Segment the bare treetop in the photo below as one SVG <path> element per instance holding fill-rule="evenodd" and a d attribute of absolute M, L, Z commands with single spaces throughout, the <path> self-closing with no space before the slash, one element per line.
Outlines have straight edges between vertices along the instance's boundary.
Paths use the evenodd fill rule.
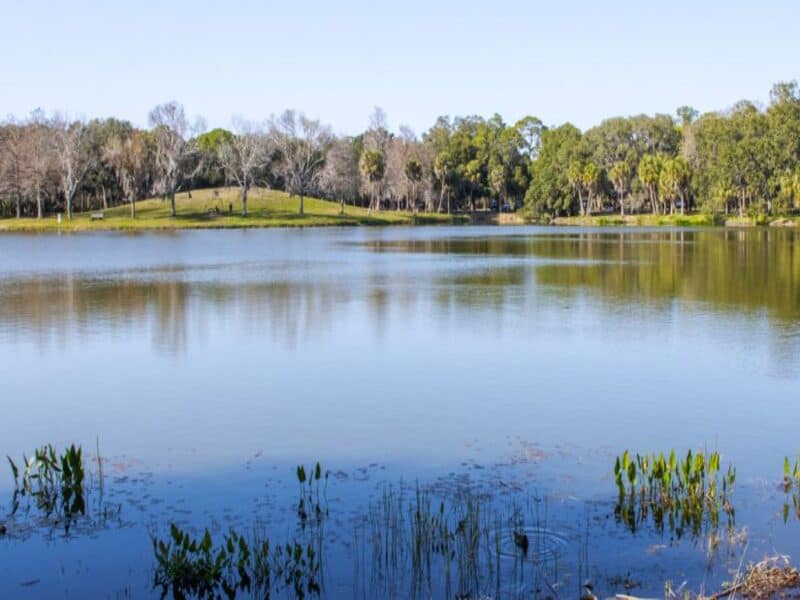
<path fill-rule="evenodd" d="M 234 118 L 234 126 L 237 132 L 231 139 L 223 143 L 219 149 L 218 156 L 228 180 L 235 182 L 239 186 L 242 203 L 242 216 L 247 216 L 247 198 L 249 190 L 268 161 L 268 154 L 266 137 L 261 127 L 254 123 L 240 118 Z"/>
<path fill-rule="evenodd" d="M 300 197 L 299 213 L 303 215 L 303 200 L 305 195 L 312 191 L 319 181 L 325 162 L 327 152 L 335 138 L 329 127 L 321 123 L 293 110 L 289 110 L 270 120 L 270 140 L 280 156 L 279 168 L 283 177 L 287 191 Z"/>
<path fill-rule="evenodd" d="M 149 120 L 155 136 L 155 158 L 158 175 L 156 182 L 157 191 L 169 197 L 171 205 L 172 216 L 176 215 L 175 200 L 175 194 L 190 173 L 194 165 L 195 151 L 194 147 L 190 140 L 191 136 L 202 129 L 202 121 L 198 119 L 192 126 L 187 118 L 183 106 L 174 101 L 156 106 L 150 113 Z"/>

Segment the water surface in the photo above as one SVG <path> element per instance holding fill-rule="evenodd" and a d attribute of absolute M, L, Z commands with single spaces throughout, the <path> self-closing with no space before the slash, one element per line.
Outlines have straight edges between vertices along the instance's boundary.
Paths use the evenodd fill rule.
<path fill-rule="evenodd" d="M 99 447 L 113 475 L 110 493 L 122 506 L 119 523 L 89 536 L 40 534 L 0 538 L 0 596 L 150 594 L 150 533 L 177 519 L 191 526 L 246 527 L 261 519 L 277 529 L 292 527 L 276 517 L 294 498 L 293 467 L 318 460 L 341 476 L 330 481 L 335 508 L 343 514 L 362 514 L 387 482 L 447 482 L 461 476 L 496 487 L 499 481 L 548 499 L 551 525 L 571 540 L 563 556 L 568 565 L 588 545 L 595 578 L 639 573 L 644 595 L 663 592 L 663 579 L 690 578 L 694 585 L 724 580 L 730 560 L 709 561 L 705 541 L 674 543 L 651 532 L 630 533 L 610 522 L 615 492 L 611 471 L 614 457 L 625 448 L 640 452 L 717 448 L 737 469 L 737 529 L 748 528 L 748 543 L 733 549 L 734 561 L 773 550 L 800 556 L 799 521 L 781 519 L 783 457 L 797 455 L 796 416 L 800 391 L 800 235 L 792 231 L 655 229 L 443 228 L 198 231 L 167 233 L 0 236 L 0 393 L 5 411 L 0 453 L 18 456 L 45 442 Z M 345 545 L 328 570 L 327 596 L 353 596 L 352 562 Z M 11 474 L 0 469 L 0 495 L 10 495 Z M 343 523 L 338 537 L 353 539 Z"/>

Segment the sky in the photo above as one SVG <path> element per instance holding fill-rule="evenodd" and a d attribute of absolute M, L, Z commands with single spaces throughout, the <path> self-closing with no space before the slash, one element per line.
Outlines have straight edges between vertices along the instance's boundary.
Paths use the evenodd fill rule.
<path fill-rule="evenodd" d="M 508 123 L 530 114 L 553 126 L 568 121 L 585 130 L 607 117 L 660 112 L 671 114 L 685 103 L 703 111 L 725 109 L 742 98 L 766 103 L 773 82 L 800 79 L 800 0 L 641 0 L 463 1 L 405 0 L 205 1 L 201 0 L 73 1 L 0 0 L 0 114 L 23 117 L 36 107 L 84 118 L 115 116 L 144 127 L 150 108 L 171 99 L 183 103 L 189 115 L 204 117 L 208 127 L 230 127 L 234 115 L 258 121 L 291 107 L 332 125 L 337 133 L 363 132 L 375 105 L 385 109 L 391 130 L 405 124 L 421 134 L 441 115 L 501 115 Z"/>

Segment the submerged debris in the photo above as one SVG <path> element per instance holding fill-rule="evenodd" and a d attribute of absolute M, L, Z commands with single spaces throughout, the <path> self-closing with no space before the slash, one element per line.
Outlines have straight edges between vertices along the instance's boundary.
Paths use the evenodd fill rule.
<path fill-rule="evenodd" d="M 770 598 L 800 598 L 800 571 L 792 566 L 787 556 L 780 555 L 767 558 L 757 563 L 751 563 L 743 574 L 738 574 L 733 583 L 721 591 L 711 595 L 684 593 L 680 595 L 685 583 L 677 590 L 672 590 L 668 582 L 666 596 L 670 599 L 682 597 L 700 600 L 720 600 L 739 596 L 756 600 L 764 600 Z M 631 600 L 632 597 L 625 597 L 625 600 Z M 622 598 L 618 594 L 617 599 Z"/>
<path fill-rule="evenodd" d="M 743 596 L 759 600 L 764 598 L 796 596 L 800 595 L 800 572 L 790 564 L 788 557 L 784 555 L 766 559 L 756 564 L 751 564 L 746 573 L 739 591 Z"/>

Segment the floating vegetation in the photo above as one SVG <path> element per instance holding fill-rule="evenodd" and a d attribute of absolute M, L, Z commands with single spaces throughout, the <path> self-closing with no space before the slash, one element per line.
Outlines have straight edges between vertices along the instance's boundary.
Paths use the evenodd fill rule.
<path fill-rule="evenodd" d="M 651 518 L 657 530 L 662 533 L 665 526 L 679 538 L 688 530 L 695 537 L 718 528 L 720 511 L 726 515 L 728 527 L 733 527 L 735 512 L 730 500 L 736 477 L 735 469 L 730 465 L 724 474 L 720 468 L 720 457 L 718 452 L 692 454 L 691 449 L 684 459 L 678 459 L 673 450 L 667 458 L 662 454 L 631 456 L 627 450 L 615 460 L 614 470 L 619 496 L 615 511 L 616 521 L 624 523 L 634 532 Z"/>
<path fill-rule="evenodd" d="M 242 536 L 231 530 L 220 545 L 215 545 L 207 528 L 201 539 L 196 539 L 172 523 L 168 540 L 152 539 L 156 563 L 154 582 L 154 589 L 160 588 L 162 599 L 171 593 L 176 600 L 187 598 L 212 599 L 221 598 L 235 598 L 239 592 L 252 592 L 255 597 L 269 597 L 271 572 L 269 559 L 270 549 L 268 540 L 254 540 L 251 544 Z"/>

